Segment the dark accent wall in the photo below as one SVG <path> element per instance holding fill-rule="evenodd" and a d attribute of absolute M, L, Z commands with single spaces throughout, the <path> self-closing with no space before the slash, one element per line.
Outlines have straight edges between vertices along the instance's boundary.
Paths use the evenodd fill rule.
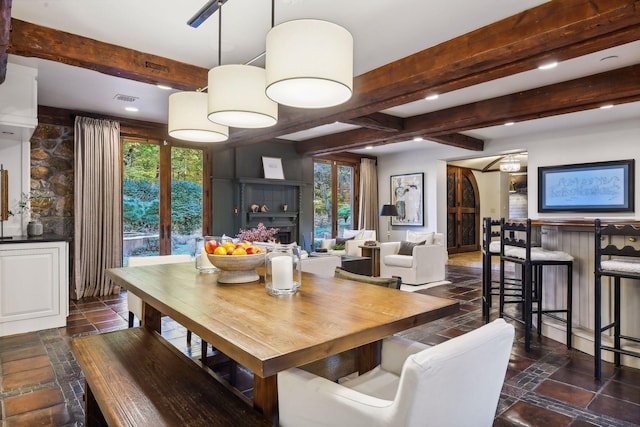
<path fill-rule="evenodd" d="M 240 186 L 239 179 L 244 178 L 264 179 L 263 171 L 262 156 L 281 158 L 286 181 L 298 181 L 305 184 L 301 187 L 302 194 L 300 206 L 296 207 L 300 214 L 300 227 L 297 235 L 292 238 L 301 245 L 309 249 L 313 217 L 313 161 L 311 157 L 303 157 L 296 153 L 293 144 L 276 142 L 271 142 L 231 148 L 221 148 L 213 151 L 212 160 L 212 187 L 213 235 L 220 235 L 224 234 L 233 237 L 238 233 L 241 226 L 241 216 L 247 212 L 248 206 L 240 206 Z"/>

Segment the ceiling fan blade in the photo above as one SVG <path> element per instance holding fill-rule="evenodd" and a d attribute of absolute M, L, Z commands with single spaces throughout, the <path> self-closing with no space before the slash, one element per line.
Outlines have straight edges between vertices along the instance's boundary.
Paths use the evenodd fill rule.
<path fill-rule="evenodd" d="M 228 0 L 210 0 L 192 17 L 191 17 L 187 23 L 191 27 L 196 28 L 218 10 L 219 5 L 223 4 Z"/>

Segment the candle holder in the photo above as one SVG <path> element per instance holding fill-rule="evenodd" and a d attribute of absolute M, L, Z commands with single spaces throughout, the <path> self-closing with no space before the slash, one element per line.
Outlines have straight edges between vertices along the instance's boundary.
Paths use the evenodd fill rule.
<path fill-rule="evenodd" d="M 201 273 L 206 274 L 210 274 L 216 272 L 217 268 L 209 261 L 205 247 L 206 242 L 212 240 L 219 240 L 213 236 L 207 236 L 203 237 L 195 237 L 195 266 L 197 270 Z"/>
<path fill-rule="evenodd" d="M 276 246 L 268 249 L 265 258 L 265 286 L 268 292 L 272 295 L 290 295 L 295 294 L 301 285 L 301 279 L 302 275 L 301 268 L 301 247 Z"/>

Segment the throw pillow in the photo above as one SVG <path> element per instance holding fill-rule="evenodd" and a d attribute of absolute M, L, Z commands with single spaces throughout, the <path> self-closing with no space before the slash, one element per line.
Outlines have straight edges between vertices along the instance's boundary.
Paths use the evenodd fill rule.
<path fill-rule="evenodd" d="M 340 246 L 344 247 L 346 241 L 353 240 L 355 239 L 355 237 L 343 238 L 337 237 L 335 240 L 335 246 Z"/>
<path fill-rule="evenodd" d="M 425 244 L 425 241 L 417 242 L 401 241 L 400 247 L 398 253 L 398 255 L 407 255 L 411 256 L 413 252 L 413 248 L 418 245 L 422 245 Z"/>
<path fill-rule="evenodd" d="M 406 240 L 411 242 L 415 242 L 424 241 L 426 245 L 427 244 L 433 244 L 434 233 L 432 232 L 416 232 L 409 230 L 407 230 Z"/>

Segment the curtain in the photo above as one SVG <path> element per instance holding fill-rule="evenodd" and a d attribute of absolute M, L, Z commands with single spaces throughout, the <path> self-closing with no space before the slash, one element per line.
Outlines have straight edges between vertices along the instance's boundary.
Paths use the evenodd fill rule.
<path fill-rule="evenodd" d="M 74 162 L 74 195 L 75 199 L 74 214 L 74 252 L 73 259 L 74 279 L 73 298 L 109 295 L 119 290 L 106 276 L 105 268 L 122 267 L 122 199 L 120 145 L 120 124 L 117 122 L 80 117 L 76 117 L 75 123 L 74 142 L 75 157 Z"/>
<path fill-rule="evenodd" d="M 378 184 L 376 160 L 372 159 L 362 158 L 360 168 L 360 187 L 359 192 L 360 196 L 359 211 L 359 229 L 376 230 L 376 236 L 379 236 L 378 227 L 379 223 L 378 200 Z"/>

